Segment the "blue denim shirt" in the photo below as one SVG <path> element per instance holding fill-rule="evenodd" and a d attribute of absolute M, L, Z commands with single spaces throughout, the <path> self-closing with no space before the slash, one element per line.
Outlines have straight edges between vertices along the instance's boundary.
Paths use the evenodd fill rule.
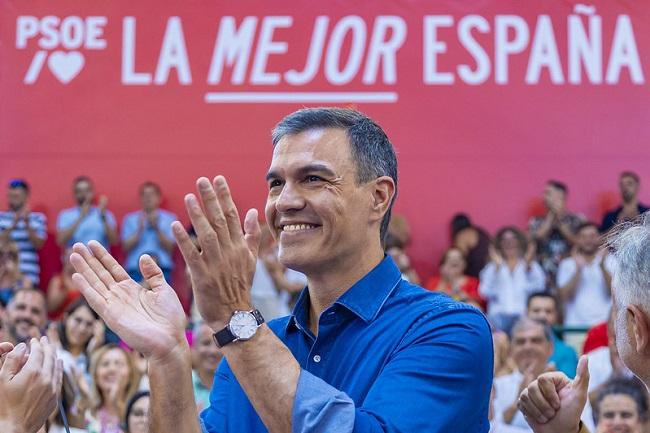
<path fill-rule="evenodd" d="M 307 288 L 303 291 L 291 316 L 272 321 L 269 326 L 291 351 L 302 368 L 296 392 L 293 410 L 293 431 L 302 433 L 393 432 L 411 433 L 434 432 L 463 433 L 484 433 L 489 431 L 488 406 L 493 374 L 493 350 L 490 329 L 484 316 L 473 307 L 455 301 L 445 295 L 429 292 L 402 279 L 399 270 L 391 259 L 386 257 L 381 263 L 346 292 L 320 316 L 317 337 L 308 329 L 309 295 Z M 217 372 L 210 400 L 211 406 L 201 414 L 202 428 L 209 433 L 250 433 L 267 431 L 224 359 Z"/>

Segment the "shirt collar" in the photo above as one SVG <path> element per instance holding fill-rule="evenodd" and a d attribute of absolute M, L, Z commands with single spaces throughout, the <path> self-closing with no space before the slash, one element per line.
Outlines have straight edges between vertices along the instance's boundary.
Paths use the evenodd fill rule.
<path fill-rule="evenodd" d="M 345 308 L 363 320 L 368 323 L 374 320 L 390 295 L 401 280 L 401 273 L 390 256 L 385 256 L 383 260 L 372 270 L 337 299 L 335 303 Z M 306 328 L 308 323 L 310 302 L 308 287 L 306 287 L 299 296 L 286 328 L 294 325 L 301 329 Z"/>

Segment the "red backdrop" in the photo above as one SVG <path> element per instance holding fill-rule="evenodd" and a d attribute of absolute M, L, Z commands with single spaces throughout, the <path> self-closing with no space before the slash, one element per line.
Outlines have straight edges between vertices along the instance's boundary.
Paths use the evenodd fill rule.
<path fill-rule="evenodd" d="M 287 1 L 128 1 L 92 2 L 37 0 L 0 2 L 0 185 L 15 177 L 26 177 L 33 187 L 32 208 L 46 212 L 52 230 L 58 210 L 71 205 L 71 179 L 80 174 L 90 175 L 118 218 L 138 206 L 137 187 L 144 180 L 154 180 L 164 188 L 165 206 L 184 217 L 182 198 L 199 176 L 227 175 L 240 208 L 263 207 L 265 193 L 264 175 L 270 159 L 270 130 L 282 116 L 303 106 L 338 105 L 358 107 L 385 127 L 399 154 L 400 194 L 396 208 L 409 219 L 415 237 L 409 252 L 425 277 L 448 242 L 447 222 L 455 211 L 467 211 L 476 222 L 492 230 L 505 223 L 524 226 L 530 214 L 539 211 L 543 183 L 551 177 L 567 182 L 570 188 L 569 207 L 594 219 L 616 202 L 617 173 L 625 169 L 637 170 L 647 183 L 650 164 L 650 93 L 647 76 L 650 59 L 650 2 L 597 1 L 586 4 L 572 1 L 525 2 L 480 0 L 427 2 L 423 1 L 333 2 Z M 50 241 L 44 258 L 47 275 L 59 260 Z M 238 103 L 216 102 L 210 98 L 252 98 Z M 641 196 L 650 201 L 649 187 Z M 280 98 L 270 104 L 262 98 Z"/>

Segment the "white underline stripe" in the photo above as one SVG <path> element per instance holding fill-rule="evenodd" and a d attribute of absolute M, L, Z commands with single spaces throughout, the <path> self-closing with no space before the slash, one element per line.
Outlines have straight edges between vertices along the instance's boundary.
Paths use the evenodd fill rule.
<path fill-rule="evenodd" d="M 204 99 L 206 103 L 294 103 L 342 103 L 351 102 L 374 103 L 396 103 L 399 95 L 395 92 L 209 92 L 205 94 Z"/>

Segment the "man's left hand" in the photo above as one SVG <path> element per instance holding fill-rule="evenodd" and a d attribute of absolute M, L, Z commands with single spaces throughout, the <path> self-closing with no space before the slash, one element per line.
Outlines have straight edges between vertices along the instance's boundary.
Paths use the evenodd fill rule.
<path fill-rule="evenodd" d="M 179 222 L 173 223 L 173 231 L 181 252 L 189 268 L 195 298 L 199 312 L 208 325 L 216 331 L 224 327 L 235 310 L 248 310 L 252 309 L 250 292 L 258 254 L 261 234 L 257 212 L 254 208 L 247 212 L 242 230 L 239 215 L 224 176 L 217 176 L 212 183 L 205 177 L 198 179 L 197 186 L 203 208 L 194 194 L 188 194 L 185 198 L 186 209 L 196 232 L 200 250 L 192 241 L 187 233 Z"/>

